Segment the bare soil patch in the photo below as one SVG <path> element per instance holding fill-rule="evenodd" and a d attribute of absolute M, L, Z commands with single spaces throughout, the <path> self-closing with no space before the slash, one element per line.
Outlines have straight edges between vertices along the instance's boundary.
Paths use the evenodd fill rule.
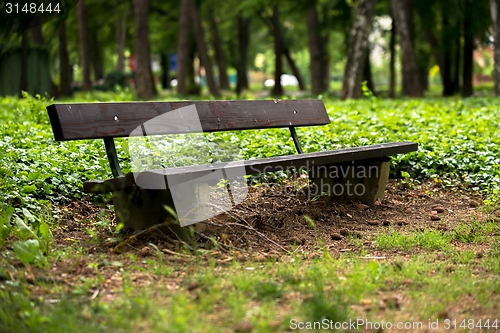
<path fill-rule="evenodd" d="M 412 186 L 400 182 L 390 181 L 384 199 L 372 205 L 367 205 L 343 199 L 319 197 L 308 199 L 305 191 L 300 191 L 292 184 L 252 187 L 246 200 L 229 212 L 210 219 L 202 232 L 195 234 L 196 247 L 240 254 L 239 259 L 252 256 L 279 257 L 287 251 L 309 252 L 312 256 L 321 244 L 333 252 L 359 251 L 359 244 L 369 248 L 372 244 L 372 236 L 390 228 L 395 230 L 414 231 L 422 231 L 430 228 L 445 231 L 453 230 L 457 225 L 474 219 L 479 222 L 494 218 L 500 218 L 500 211 L 488 212 L 480 207 L 481 197 L 461 191 L 449 191 L 434 183 L 428 183 Z M 120 243 L 113 231 L 115 226 L 114 213 L 88 201 L 75 202 L 63 208 L 64 216 L 60 221 L 60 226 L 54 233 L 54 247 L 78 246 L 85 249 L 90 254 L 112 255 L 112 250 Z M 170 233 L 158 232 L 138 237 L 120 251 L 125 254 L 130 253 L 142 256 L 152 255 L 154 251 L 144 249 L 152 242 L 167 253 L 174 254 L 187 245 Z M 109 225 L 102 227 L 96 226 L 96 221 L 101 221 L 103 213 L 111 219 Z M 124 234 L 124 240 L 132 234 Z"/>

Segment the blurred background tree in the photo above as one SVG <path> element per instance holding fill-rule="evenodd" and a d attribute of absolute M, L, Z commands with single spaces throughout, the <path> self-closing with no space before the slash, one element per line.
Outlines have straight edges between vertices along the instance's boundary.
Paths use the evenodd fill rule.
<path fill-rule="evenodd" d="M 257 0 L 200 1 L 196 0 L 135 0 L 117 1 L 81 0 L 63 13 L 47 19 L 23 13 L 16 16 L 0 13 L 3 24 L 0 28 L 0 95 L 20 94 L 20 90 L 58 96 L 69 96 L 75 91 L 108 90 L 131 87 L 140 99 L 152 99 L 159 91 L 161 95 L 173 93 L 218 96 L 242 95 L 249 90 L 254 96 L 313 95 L 328 93 L 344 98 L 360 98 L 362 81 L 375 94 L 384 97 L 403 95 L 415 97 L 431 94 L 472 96 L 475 88 L 495 84 L 495 93 L 500 95 L 500 56 L 498 20 L 499 0 L 315 0 L 311 1 Z"/>

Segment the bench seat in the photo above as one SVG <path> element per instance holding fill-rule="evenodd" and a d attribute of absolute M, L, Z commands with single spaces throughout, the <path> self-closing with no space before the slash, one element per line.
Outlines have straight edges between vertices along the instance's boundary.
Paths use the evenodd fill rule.
<path fill-rule="evenodd" d="M 150 170 L 127 174 L 123 176 L 106 180 L 95 180 L 84 182 L 84 191 L 88 193 L 106 193 L 124 189 L 136 185 L 136 179 L 143 178 L 139 187 L 146 189 L 158 189 L 158 183 L 165 182 L 166 187 L 189 181 L 223 169 L 227 171 L 244 166 L 247 175 L 253 175 L 265 172 L 272 172 L 303 169 L 309 171 L 313 166 L 334 165 L 354 161 L 375 159 L 398 154 L 411 152 L 417 150 L 417 144 L 412 142 L 392 142 L 386 143 L 321 152 L 316 152 L 257 159 L 228 163 L 217 163 L 174 168 L 168 168 L 160 170 Z M 166 181 L 165 177 L 169 177 L 170 182 Z M 173 179 L 177 183 L 172 183 Z"/>

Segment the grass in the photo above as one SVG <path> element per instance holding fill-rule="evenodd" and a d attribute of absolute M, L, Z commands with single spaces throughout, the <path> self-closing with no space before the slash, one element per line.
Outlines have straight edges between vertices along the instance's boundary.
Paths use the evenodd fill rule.
<path fill-rule="evenodd" d="M 373 322 L 398 322 L 403 317 L 408 320 L 426 322 L 430 318 L 437 318 L 444 311 L 452 312 L 456 305 L 468 301 L 473 294 L 473 305 L 466 307 L 459 320 L 477 315 L 474 306 L 479 306 L 483 315 L 493 318 L 499 304 L 500 286 L 498 253 L 491 252 L 479 259 L 471 251 L 443 259 L 441 255 L 442 246 L 433 245 L 447 241 L 446 254 L 457 253 L 457 248 L 449 243 L 450 239 L 428 232 L 419 237 L 410 234 L 407 238 L 431 252 L 416 253 L 410 258 L 395 257 L 384 261 L 368 261 L 353 254 L 334 257 L 328 254 L 312 260 L 294 254 L 279 261 L 258 262 L 233 260 L 228 265 L 220 266 L 210 256 L 186 263 L 162 262 L 156 259 L 156 265 L 143 265 L 152 278 L 151 284 L 144 288 L 138 287 L 135 269 L 124 270 L 118 266 L 114 267 L 119 281 L 114 288 L 115 297 L 108 299 L 103 296 L 90 299 L 95 290 L 105 291 L 105 281 L 97 279 L 86 281 L 71 293 L 37 297 L 29 292 L 30 286 L 23 281 L 17 284 L 3 284 L 0 293 L 2 304 L 0 312 L 0 330 L 11 332 L 113 331 L 118 332 L 144 331 L 197 332 L 246 331 L 270 332 L 286 330 L 293 324 L 330 320 L 334 323 L 364 318 Z M 396 237 L 396 232 L 390 232 L 395 247 L 399 249 L 402 237 Z M 159 270 L 164 263 L 172 267 L 172 273 L 166 275 Z M 482 280 L 476 279 L 477 269 L 482 271 Z M 41 289 L 51 290 L 52 285 L 42 285 Z M 136 265 L 141 266 L 141 260 L 137 259 Z"/>
<path fill-rule="evenodd" d="M 376 242 L 379 247 L 384 250 L 391 250 L 398 249 L 407 250 L 419 248 L 430 250 L 444 250 L 449 249 L 451 237 L 437 230 L 427 230 L 423 232 L 414 232 L 407 234 L 402 234 L 394 230 L 387 233 L 384 233 L 377 237 Z"/>

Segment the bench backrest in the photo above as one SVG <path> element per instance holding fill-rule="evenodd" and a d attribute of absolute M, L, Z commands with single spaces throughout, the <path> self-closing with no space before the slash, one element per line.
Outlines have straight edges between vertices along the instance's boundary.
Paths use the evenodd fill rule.
<path fill-rule="evenodd" d="M 203 132 L 208 132 L 251 129 L 257 129 L 319 125 L 324 125 L 330 122 L 324 105 L 321 100 L 257 100 L 229 101 L 220 100 L 216 101 L 149 102 L 53 104 L 47 107 L 55 138 L 58 141 L 89 139 L 109 139 L 129 136 L 137 127 L 154 118 L 171 111 L 195 104 Z M 191 129 L 173 124 L 168 124 L 153 134 L 177 134 L 193 132 L 199 132 L 199 129 Z"/>

